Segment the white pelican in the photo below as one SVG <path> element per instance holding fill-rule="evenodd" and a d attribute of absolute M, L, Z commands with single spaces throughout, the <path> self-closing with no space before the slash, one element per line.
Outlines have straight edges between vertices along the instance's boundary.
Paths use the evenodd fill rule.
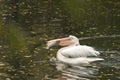
<path fill-rule="evenodd" d="M 57 53 L 57 57 L 56 55 L 58 61 L 68 64 L 75 65 L 82 65 L 86 64 L 84 65 L 88 64 L 86 65 L 90 64 L 90 62 L 98 61 L 105 60 L 101 58 L 97 58 L 97 57 L 100 53 L 93 48 L 89 46 L 84 45 L 80 45 L 79 43 L 79 39 L 77 37 L 70 35 L 69 37 L 58 39 L 51 40 L 47 42 L 47 46 L 46 48 L 48 49 L 53 46 L 55 45 L 59 45 L 64 47 L 60 49 L 59 49 Z"/>

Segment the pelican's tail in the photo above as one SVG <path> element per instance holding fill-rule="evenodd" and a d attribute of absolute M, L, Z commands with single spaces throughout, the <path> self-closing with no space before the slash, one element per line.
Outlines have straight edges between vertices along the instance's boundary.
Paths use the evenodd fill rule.
<path fill-rule="evenodd" d="M 103 61 L 105 59 L 101 58 L 87 58 L 85 59 L 89 62 L 99 61 Z"/>
<path fill-rule="evenodd" d="M 96 51 L 95 52 L 95 53 L 97 56 L 100 55 L 100 52 Z"/>

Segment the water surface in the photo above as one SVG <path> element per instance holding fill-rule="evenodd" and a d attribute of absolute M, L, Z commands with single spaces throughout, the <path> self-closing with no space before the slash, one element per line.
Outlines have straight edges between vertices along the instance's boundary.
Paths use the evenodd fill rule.
<path fill-rule="evenodd" d="M 44 70 L 46 70 L 45 74 L 43 79 L 50 80 L 119 80 L 120 78 L 120 61 L 119 57 L 120 57 L 119 47 L 120 43 L 119 42 L 120 38 L 119 36 L 111 37 L 113 36 L 110 36 L 106 37 L 100 37 L 96 38 L 92 37 L 88 38 L 80 38 L 80 41 L 81 45 L 88 45 L 93 47 L 98 50 L 101 54 L 100 53 L 100 57 L 104 58 L 104 61 L 91 63 L 91 65 L 89 66 L 69 66 L 64 64 L 58 63 L 56 64 L 54 61 L 55 58 L 52 58 L 55 57 L 56 52 L 58 48 L 56 49 L 55 47 L 44 54 L 47 54 L 52 56 L 50 57 L 49 58 L 49 59 L 44 62 L 44 64 L 41 63 L 40 67 L 41 66 L 42 68 L 42 65 L 47 64 L 45 65 L 49 65 L 44 68 Z M 47 70 L 51 72 L 49 74 L 47 71 Z M 41 72 L 44 72 L 42 69 Z M 39 64 L 40 64 L 40 63 L 36 63 Z"/>

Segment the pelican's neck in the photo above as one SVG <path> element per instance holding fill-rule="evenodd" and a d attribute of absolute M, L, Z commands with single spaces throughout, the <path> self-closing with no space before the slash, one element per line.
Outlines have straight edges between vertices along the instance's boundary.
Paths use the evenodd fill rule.
<path fill-rule="evenodd" d="M 70 47 L 79 46 L 81 44 L 77 43 L 75 43 L 73 44 L 62 48 Z"/>
<path fill-rule="evenodd" d="M 81 44 L 78 43 L 76 43 L 72 45 L 70 46 L 77 46 Z"/>
<path fill-rule="evenodd" d="M 62 47 L 62 48 L 58 50 L 58 54 L 59 53 L 63 50 L 68 48 L 76 46 L 80 46 L 80 44 L 78 43 L 73 44 L 68 46 Z"/>
<path fill-rule="evenodd" d="M 58 61 L 68 64 L 75 65 L 84 65 L 82 66 L 86 65 L 86 66 L 90 64 L 90 62 L 99 61 L 101 61 L 105 59 L 99 58 L 94 58 L 90 57 L 92 58 L 85 57 L 81 57 L 71 58 L 69 56 L 65 56 L 60 52 L 62 51 L 58 51 L 57 56 Z M 66 47 L 61 49 L 60 50 L 66 49 L 64 48 L 68 48 Z"/>
<path fill-rule="evenodd" d="M 72 45 L 71 45 L 63 47 L 62 48 L 58 50 L 57 55 L 58 60 L 61 60 L 59 61 L 63 60 L 63 63 L 65 60 L 65 64 L 66 63 L 72 59 L 69 59 L 69 56 L 65 55 L 67 56 L 63 55 L 62 51 L 71 47 L 78 46 L 81 44 L 74 44 Z"/>
<path fill-rule="evenodd" d="M 86 61 L 86 57 L 74 58 L 70 58 L 65 56 L 58 52 L 57 55 L 57 59 L 62 62 L 67 64 L 76 65 L 82 65 L 80 64 L 86 65 L 87 64 L 88 65 L 89 64 L 87 60 Z"/>

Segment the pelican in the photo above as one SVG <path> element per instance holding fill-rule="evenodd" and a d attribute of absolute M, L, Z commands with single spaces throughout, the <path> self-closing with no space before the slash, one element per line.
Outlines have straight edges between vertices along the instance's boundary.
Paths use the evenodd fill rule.
<path fill-rule="evenodd" d="M 57 51 L 57 55 L 56 56 L 58 61 L 60 61 L 60 62 L 72 65 L 83 65 L 90 64 L 92 62 L 97 61 L 101 61 L 105 59 L 99 58 L 97 57 L 100 53 L 97 51 L 92 47 L 85 45 L 80 45 L 79 40 L 78 38 L 72 35 L 69 36 L 64 38 L 59 39 L 55 39 L 47 41 L 47 46 L 46 48 L 48 49 L 53 46 L 58 45 L 63 47 Z"/>

